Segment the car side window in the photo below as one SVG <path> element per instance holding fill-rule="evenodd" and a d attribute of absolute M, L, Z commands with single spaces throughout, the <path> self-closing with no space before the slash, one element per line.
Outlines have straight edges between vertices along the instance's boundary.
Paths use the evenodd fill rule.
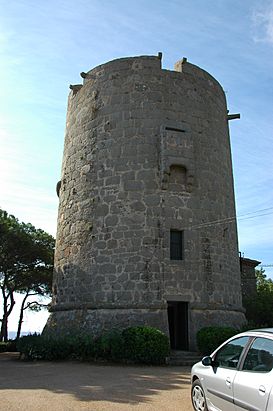
<path fill-rule="evenodd" d="M 242 370 L 256 372 L 268 372 L 272 370 L 273 366 L 273 340 L 261 337 L 257 337 L 253 342 L 251 346 L 248 351 L 247 355 L 244 362 Z"/>
<path fill-rule="evenodd" d="M 236 369 L 242 352 L 247 343 L 249 339 L 249 337 L 244 336 L 246 337 L 243 337 L 237 338 L 231 341 L 226 344 L 220 349 L 219 350 L 214 358 L 215 365 L 219 367 L 228 368 L 232 368 Z"/>

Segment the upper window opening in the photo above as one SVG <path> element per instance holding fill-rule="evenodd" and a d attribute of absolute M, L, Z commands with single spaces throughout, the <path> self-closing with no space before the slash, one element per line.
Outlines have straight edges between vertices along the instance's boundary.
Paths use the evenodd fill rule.
<path fill-rule="evenodd" d="M 174 230 L 170 230 L 170 259 L 173 260 L 183 260 L 183 254 L 184 238 L 183 231 Z"/>

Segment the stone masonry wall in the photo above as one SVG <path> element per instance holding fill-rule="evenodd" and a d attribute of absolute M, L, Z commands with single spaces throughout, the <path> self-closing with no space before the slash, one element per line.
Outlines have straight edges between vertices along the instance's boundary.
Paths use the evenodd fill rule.
<path fill-rule="evenodd" d="M 47 328 L 67 329 L 73 323 L 98 333 L 111 327 L 147 323 L 168 332 L 167 301 L 172 299 L 189 302 L 189 317 L 190 345 L 194 347 L 194 336 L 199 327 L 207 324 L 208 313 L 211 322 L 242 323 L 244 319 L 242 310 L 236 224 L 230 217 L 235 216 L 232 170 L 225 95 L 219 83 L 206 72 L 184 60 L 177 63 L 174 71 L 162 70 L 160 58 L 143 56 L 117 60 L 101 65 L 82 75 L 84 79 L 83 85 L 73 86 L 69 98 L 61 182 L 52 312 Z M 170 229 L 184 230 L 184 257 L 182 261 L 170 260 Z"/>

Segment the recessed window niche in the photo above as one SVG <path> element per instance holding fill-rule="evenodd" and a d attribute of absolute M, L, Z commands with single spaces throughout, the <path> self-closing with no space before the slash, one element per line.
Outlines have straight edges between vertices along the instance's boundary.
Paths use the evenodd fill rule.
<path fill-rule="evenodd" d="M 172 165 L 170 166 L 169 185 L 169 190 L 178 192 L 182 191 L 186 191 L 187 179 L 187 169 L 184 167 L 180 165 Z"/>

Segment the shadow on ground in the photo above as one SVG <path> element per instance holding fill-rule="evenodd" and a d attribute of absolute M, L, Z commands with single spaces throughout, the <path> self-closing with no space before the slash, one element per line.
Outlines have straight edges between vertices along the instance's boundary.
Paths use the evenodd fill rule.
<path fill-rule="evenodd" d="M 137 366 L 103 365 L 74 362 L 26 362 L 18 359 L 18 355 L 14 354 L 2 353 L 0 356 L 0 390 L 36 390 L 34 389 L 47 390 L 56 393 L 63 393 L 73 395 L 77 400 L 84 401 L 109 401 L 119 403 L 148 403 L 152 397 L 156 395 L 163 390 L 189 389 L 190 380 L 189 367 L 159 367 Z"/>

